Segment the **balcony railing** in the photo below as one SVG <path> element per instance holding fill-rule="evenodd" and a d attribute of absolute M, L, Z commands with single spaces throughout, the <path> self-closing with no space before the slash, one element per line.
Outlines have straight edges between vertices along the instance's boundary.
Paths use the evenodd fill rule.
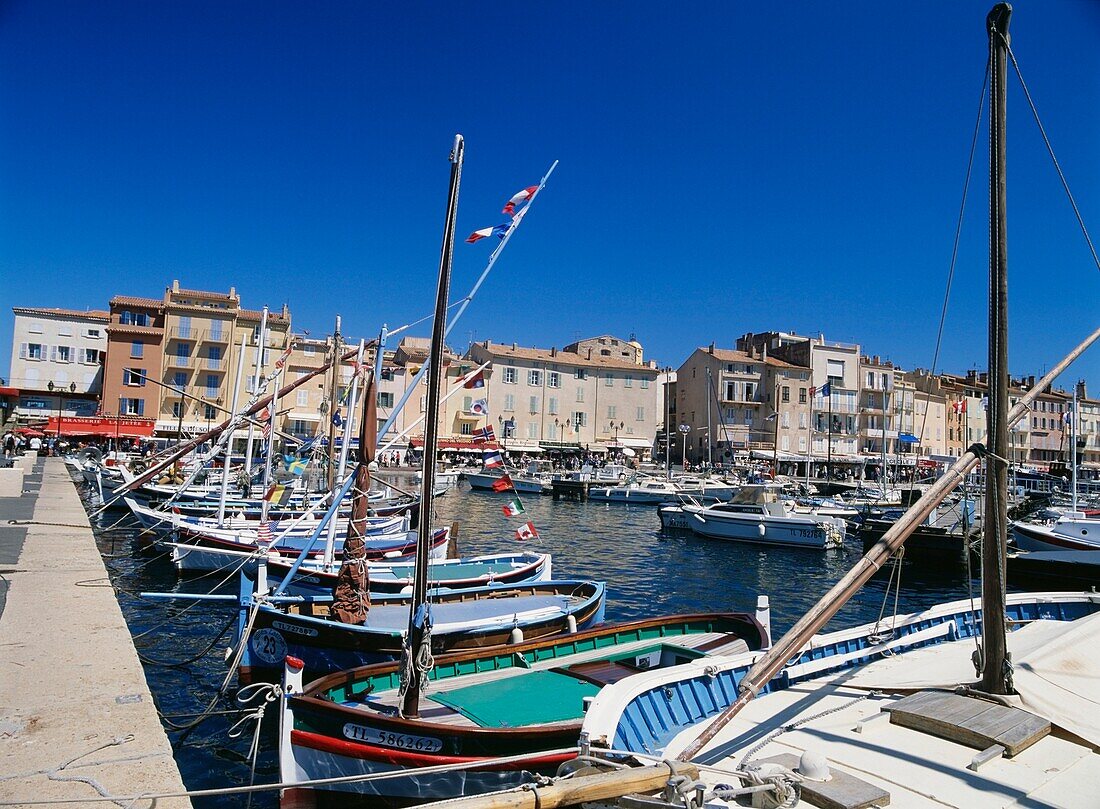
<path fill-rule="evenodd" d="M 224 344 L 228 344 L 230 340 L 231 330 L 223 328 L 218 330 L 211 329 L 203 333 L 199 341 L 206 342 Z"/>
<path fill-rule="evenodd" d="M 166 356 L 166 365 L 170 367 L 183 368 L 187 368 L 191 367 L 191 357 L 187 356 L 172 355 L 170 354 Z"/>
<path fill-rule="evenodd" d="M 224 371 L 226 367 L 226 362 L 225 358 L 199 358 L 200 367 L 206 370 L 220 371 Z"/>

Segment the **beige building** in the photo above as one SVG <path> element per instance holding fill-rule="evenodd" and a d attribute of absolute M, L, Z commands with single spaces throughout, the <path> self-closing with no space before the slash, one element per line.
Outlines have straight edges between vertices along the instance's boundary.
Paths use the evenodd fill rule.
<path fill-rule="evenodd" d="M 804 459 L 809 443 L 810 415 L 809 370 L 768 354 L 765 348 L 756 348 L 748 341 L 747 351 L 710 346 L 696 349 L 676 372 L 676 412 L 679 423 L 689 428 L 679 433 L 680 451 L 673 450 L 674 462 L 723 464 L 747 462 L 751 458 L 796 462 L 800 453 Z"/>
<path fill-rule="evenodd" d="M 8 387 L 19 391 L 11 414 L 22 424 L 45 422 L 51 416 L 93 416 L 96 412 L 103 382 L 103 364 L 107 347 L 108 312 L 95 310 L 83 311 L 49 308 L 13 307 L 14 319 L 13 339 Z"/>
<path fill-rule="evenodd" d="M 165 335 L 163 300 L 130 296 L 115 296 L 109 301 L 110 321 L 107 327 L 107 347 L 103 378 L 103 390 L 100 412 L 106 416 L 130 416 L 154 420 L 159 412 L 165 393 L 161 385 L 155 384 L 162 376 Z"/>
<path fill-rule="evenodd" d="M 475 366 L 489 361 L 484 395 L 489 407 L 488 418 L 471 422 L 469 429 L 490 424 L 506 449 L 517 452 L 537 453 L 548 450 L 604 452 L 629 448 L 642 458 L 651 452 L 664 404 L 656 364 L 644 362 L 641 344 L 605 336 L 579 341 L 563 349 L 541 349 L 489 342 L 473 343 L 464 359 Z"/>

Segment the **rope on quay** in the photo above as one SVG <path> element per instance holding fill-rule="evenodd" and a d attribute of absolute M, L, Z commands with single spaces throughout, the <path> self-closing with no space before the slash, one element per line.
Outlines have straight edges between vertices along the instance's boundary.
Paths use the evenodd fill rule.
<path fill-rule="evenodd" d="M 144 793 L 126 796 L 103 795 L 99 797 L 73 799 L 57 798 L 34 800 L 10 800 L 0 799 L 0 807 L 15 806 L 42 806 L 81 803 L 100 803 L 109 802 L 132 808 L 140 801 L 150 801 L 150 809 L 161 799 L 211 797 L 272 791 L 297 787 L 306 788 L 355 783 L 406 777 L 410 775 L 409 769 L 375 773 L 367 773 L 301 781 L 279 782 L 267 784 L 158 793 Z M 415 775 L 428 775 L 468 769 L 472 766 L 471 762 L 454 763 L 415 768 Z M 477 760 L 477 766 L 497 766 L 518 762 L 529 758 L 531 753 Z M 541 751 L 539 755 L 554 756 L 580 752 L 577 746 Z"/>

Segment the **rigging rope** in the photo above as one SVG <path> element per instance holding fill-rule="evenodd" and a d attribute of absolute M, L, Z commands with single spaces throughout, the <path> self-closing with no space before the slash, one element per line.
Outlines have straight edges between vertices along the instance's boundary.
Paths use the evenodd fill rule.
<path fill-rule="evenodd" d="M 1100 271 L 1100 259 L 1089 235 L 1077 204 L 1055 154 L 1021 71 L 1011 47 L 1004 35 L 997 31 L 997 35 L 1004 41 L 1008 55 L 1015 71 L 1040 133 L 1072 208 L 1096 266 Z"/>
<path fill-rule="evenodd" d="M 954 237 L 952 251 L 932 362 L 930 368 L 929 389 L 926 393 L 925 407 L 919 437 L 922 442 L 926 430 L 931 392 L 931 379 L 935 376 L 940 353 L 952 286 L 956 267 L 967 198 L 972 175 L 977 144 L 980 131 L 991 67 L 991 55 L 987 58 L 970 148 L 967 167 Z M 910 483 L 910 492 L 914 488 L 916 475 L 915 470 Z"/>

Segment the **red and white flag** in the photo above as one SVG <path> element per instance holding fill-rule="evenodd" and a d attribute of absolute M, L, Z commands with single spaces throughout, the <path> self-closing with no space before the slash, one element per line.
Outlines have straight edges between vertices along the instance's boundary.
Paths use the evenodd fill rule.
<path fill-rule="evenodd" d="M 960 399 L 953 402 L 952 406 L 955 414 L 959 415 L 963 414 L 967 412 L 967 399 Z"/>
<path fill-rule="evenodd" d="M 532 522 L 527 522 L 516 529 L 516 539 L 522 541 L 539 538 L 539 535 Z"/>
<path fill-rule="evenodd" d="M 531 186 L 522 190 L 511 197 L 504 207 L 502 212 L 509 215 L 514 215 L 516 206 L 525 202 L 533 196 L 537 190 L 539 186 Z"/>
<path fill-rule="evenodd" d="M 274 364 L 274 368 L 278 370 L 282 368 L 290 356 L 292 351 L 292 347 L 289 343 L 282 355 L 278 358 Z"/>

